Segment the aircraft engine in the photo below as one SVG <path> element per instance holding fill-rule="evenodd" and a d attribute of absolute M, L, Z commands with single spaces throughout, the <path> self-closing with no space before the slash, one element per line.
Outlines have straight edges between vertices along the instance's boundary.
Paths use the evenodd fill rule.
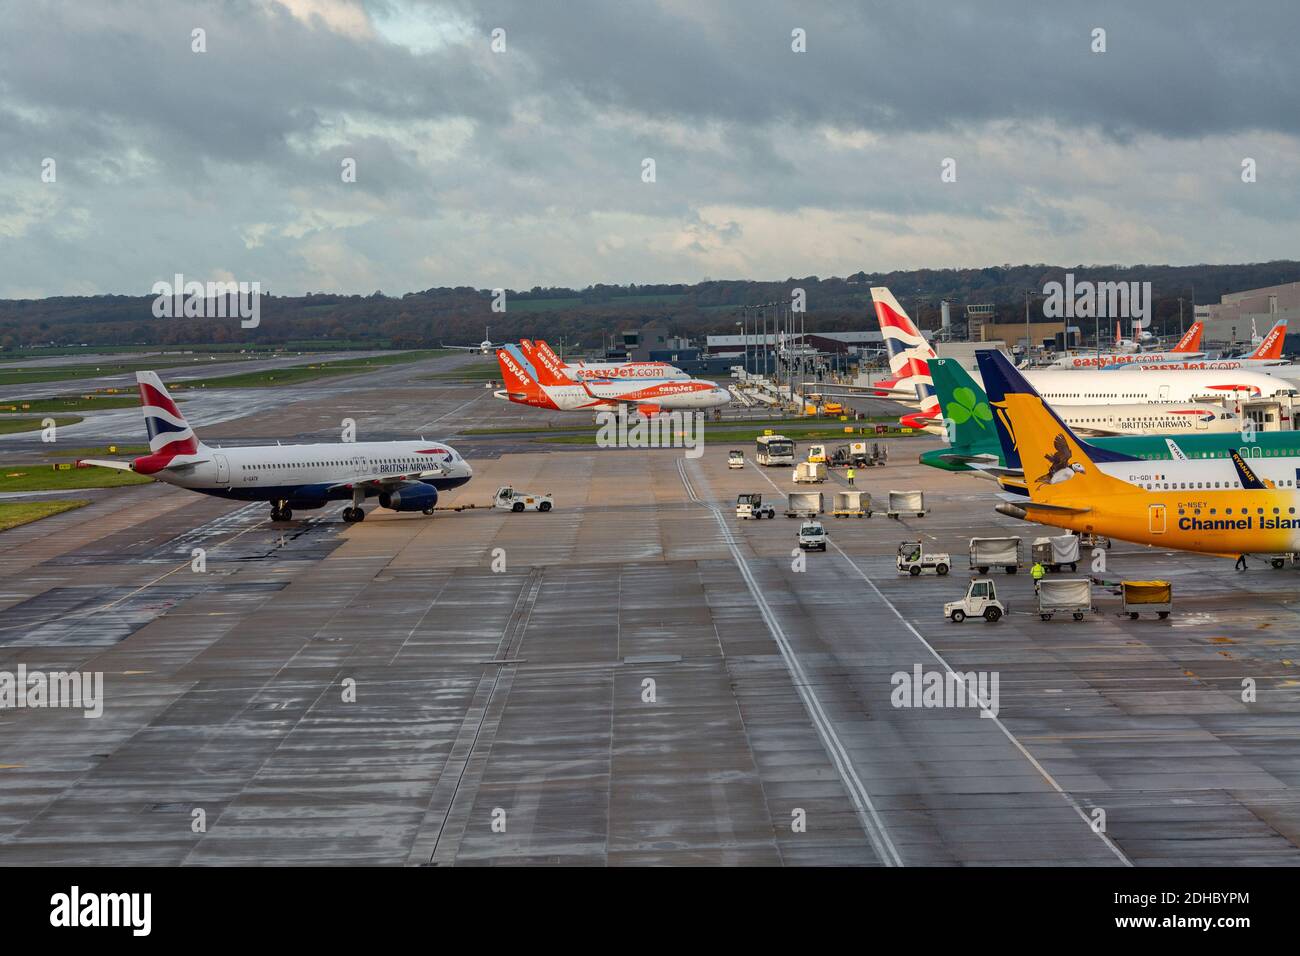
<path fill-rule="evenodd" d="M 381 506 L 399 512 L 425 511 L 434 507 L 438 499 L 438 490 L 432 486 L 421 482 L 405 482 L 392 489 L 381 492 L 378 497 L 378 501 Z"/>

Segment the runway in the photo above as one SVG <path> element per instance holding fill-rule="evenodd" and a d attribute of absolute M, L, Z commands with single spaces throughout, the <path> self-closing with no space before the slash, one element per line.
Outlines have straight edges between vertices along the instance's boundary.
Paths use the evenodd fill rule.
<path fill-rule="evenodd" d="M 0 863 L 437 865 L 582 864 L 1215 866 L 1300 864 L 1300 655 L 1294 569 L 1232 572 L 1231 561 L 1114 545 L 1105 577 L 1163 577 L 1174 581 L 1177 607 L 1170 621 L 1120 619 L 1105 599 L 1085 622 L 1038 620 L 1028 574 L 996 578 L 1013 612 L 999 624 L 945 622 L 940 606 L 964 591 L 966 538 L 979 534 L 1039 535 L 1042 529 L 994 514 L 990 483 L 917 465 L 928 437 L 892 441 L 890 464 L 858 472 L 861 490 L 924 489 L 932 512 L 922 519 L 825 519 L 833 546 L 796 569 L 794 520 L 736 521 L 735 495 L 793 491 L 788 468 L 728 470 L 724 445 L 689 460 L 680 451 L 535 444 L 519 436 L 456 436 L 463 429 L 538 424 L 548 416 L 500 403 L 483 387 L 421 378 L 466 360 L 456 356 L 260 395 L 244 412 L 202 427 L 206 393 L 185 404 L 207 442 L 327 437 L 349 416 L 366 437 L 405 437 L 426 428 L 472 460 L 476 477 L 439 504 L 487 503 L 500 484 L 555 494 L 552 514 L 441 510 L 434 518 L 374 510 L 363 524 L 342 524 L 334 507 L 272 524 L 263 506 L 231 504 L 156 485 L 88 492 L 92 505 L 0 534 L 0 669 L 103 671 L 104 716 L 88 720 L 75 710 L 0 710 Z M 999 674 L 997 718 L 973 708 L 897 708 L 891 699 L 894 674 L 926 671 Z M 896 544 L 915 535 L 955 555 L 952 576 L 911 578 L 894 572 Z M 1257 701 L 1242 702 L 1242 679 L 1256 682 Z"/>

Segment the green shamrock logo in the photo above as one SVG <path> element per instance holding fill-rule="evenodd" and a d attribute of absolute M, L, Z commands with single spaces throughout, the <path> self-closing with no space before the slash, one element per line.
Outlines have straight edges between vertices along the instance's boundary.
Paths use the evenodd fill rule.
<path fill-rule="evenodd" d="M 959 387 L 953 391 L 954 401 L 949 403 L 946 409 L 947 415 L 954 423 L 960 425 L 972 419 L 981 430 L 985 428 L 984 422 L 992 422 L 992 414 L 987 402 L 977 402 L 975 393 L 972 389 L 965 387 Z"/>

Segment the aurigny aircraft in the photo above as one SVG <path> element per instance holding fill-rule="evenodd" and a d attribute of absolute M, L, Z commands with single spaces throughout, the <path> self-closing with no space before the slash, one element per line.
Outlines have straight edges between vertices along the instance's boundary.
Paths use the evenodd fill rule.
<path fill-rule="evenodd" d="M 1061 406 L 1053 411 L 1078 434 L 1108 436 L 1087 439 L 1095 446 L 1151 460 L 1176 459 L 1175 448 L 1194 458 L 1224 457 L 1241 443 L 1242 418 L 1221 406 L 1189 404 L 1160 405 L 1086 406 Z M 928 363 L 941 410 L 950 447 L 923 452 L 919 462 L 948 471 L 974 471 L 989 477 L 1021 473 L 1019 465 L 1008 465 L 994 422 L 988 395 L 955 358 L 937 358 Z M 1256 432 L 1256 444 L 1263 454 L 1300 454 L 1300 431 Z M 1153 434 L 1172 437 L 1149 437 Z"/>
<path fill-rule="evenodd" d="M 990 397 L 1011 444 L 1025 464 L 1024 497 L 999 503 L 999 513 L 1073 531 L 1097 534 L 1152 546 L 1232 557 L 1249 554 L 1277 555 L 1300 551 L 1300 493 L 1297 489 L 1296 459 L 1243 458 L 1238 451 L 1223 459 L 1147 462 L 1090 446 L 1075 436 L 1003 355 L 993 352 L 980 356 Z M 1117 466 L 1129 474 L 1128 480 L 1107 472 Z"/>
<path fill-rule="evenodd" d="M 494 349 L 500 347 L 491 342 L 489 334 L 490 327 L 485 326 L 485 339 L 476 346 L 462 346 L 441 344 L 439 348 L 454 350 L 459 350 L 477 352 L 483 355 L 491 355 Z"/>
<path fill-rule="evenodd" d="M 359 522 L 366 516 L 362 506 L 367 497 L 377 496 L 380 506 L 401 512 L 421 511 L 431 516 L 440 491 L 464 485 L 474 475 L 471 467 L 453 448 L 435 440 L 214 447 L 201 443 L 155 372 L 142 370 L 136 375 L 151 454 L 128 461 L 85 459 L 86 464 L 131 471 L 196 492 L 234 500 L 270 502 L 272 521 L 291 520 L 293 508 L 314 509 L 334 500 L 352 501 L 342 514 L 344 521 Z"/>
<path fill-rule="evenodd" d="M 523 338 L 519 344 L 524 355 L 535 368 L 541 359 L 539 353 L 544 353 L 549 359 L 551 365 L 559 369 L 565 377 L 574 382 L 599 379 L 626 380 L 687 380 L 692 377 L 684 371 L 666 362 L 648 361 L 617 363 L 591 363 L 579 362 L 576 366 L 564 363 L 545 341 L 539 339 L 535 343 Z"/>
<path fill-rule="evenodd" d="M 505 387 L 494 393 L 496 397 L 535 407 L 567 411 L 633 409 L 648 417 L 661 411 L 710 408 L 727 404 L 732 398 L 728 391 L 712 382 L 692 378 L 684 380 L 618 381 L 606 379 L 572 381 L 541 352 L 534 352 L 540 362 L 533 368 L 516 346 L 507 346 L 496 352 Z"/>
<path fill-rule="evenodd" d="M 1053 406 L 1120 403 L 1133 405 L 1179 403 L 1236 398 L 1261 398 L 1295 390 L 1295 385 L 1282 379 L 1247 370 L 1225 371 L 1191 369 L 1148 373 L 1140 371 L 1092 369 L 1066 370 L 1029 370 L 1024 375 Z M 927 364 L 937 356 L 887 287 L 873 287 L 871 293 L 896 380 L 888 392 L 904 404 L 919 405 L 920 411 L 900 418 L 902 425 L 942 434 L 942 417 Z M 879 392 L 883 383 L 859 388 L 859 392 Z"/>

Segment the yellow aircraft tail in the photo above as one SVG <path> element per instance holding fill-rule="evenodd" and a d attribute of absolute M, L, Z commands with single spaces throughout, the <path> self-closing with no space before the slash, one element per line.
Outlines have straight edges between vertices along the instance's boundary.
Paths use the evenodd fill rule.
<path fill-rule="evenodd" d="M 1007 433 L 1014 450 L 1018 453 L 1023 470 L 1025 487 L 1031 501 L 1064 509 L 1087 511 L 1103 496 L 1132 493 L 1138 490 L 1136 486 L 1106 474 L 1097 467 L 1097 460 L 1133 460 L 1131 456 L 1096 448 L 1080 441 L 1043 401 L 1023 377 L 999 351 L 978 351 L 977 356 L 985 386 L 999 424 Z"/>

